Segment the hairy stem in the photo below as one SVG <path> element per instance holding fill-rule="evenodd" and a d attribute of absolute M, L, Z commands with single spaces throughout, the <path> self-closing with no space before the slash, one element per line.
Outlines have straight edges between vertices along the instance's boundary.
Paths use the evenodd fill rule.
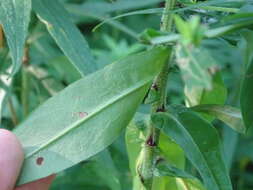
<path fill-rule="evenodd" d="M 141 166 L 139 168 L 139 174 L 146 189 L 146 190 L 150 190 L 152 189 L 153 179 L 153 175 L 155 155 L 155 150 L 159 142 L 159 139 L 160 131 L 154 127 L 152 123 L 150 121 L 147 131 L 146 141 L 143 148 L 143 154 Z M 168 60 L 168 64 L 165 64 L 160 74 L 157 76 L 152 85 L 151 90 L 155 91 L 157 95 L 157 99 L 156 100 L 152 105 L 151 114 L 158 112 L 164 112 L 165 110 L 166 100 L 167 84 L 167 80 L 169 72 L 168 72 L 171 59 L 172 55 Z M 162 16 L 161 23 L 161 31 L 165 31 L 169 32 L 172 31 L 173 21 L 172 15 L 169 13 L 174 7 L 176 0 L 166 0 L 165 5 L 164 12 Z"/>

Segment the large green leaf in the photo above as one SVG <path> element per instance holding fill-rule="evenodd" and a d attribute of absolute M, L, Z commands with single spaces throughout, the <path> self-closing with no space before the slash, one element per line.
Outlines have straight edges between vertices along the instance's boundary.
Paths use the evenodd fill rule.
<path fill-rule="evenodd" d="M 31 4 L 31 0 L 1 0 L 0 3 L 0 22 L 3 26 L 4 31 L 7 41 L 11 54 L 12 59 L 14 66 L 11 72 L 14 74 L 18 71 L 22 63 L 22 59 L 24 51 L 24 47 L 26 38 L 28 31 L 28 26 L 30 19 Z"/>
<path fill-rule="evenodd" d="M 240 110 L 236 108 L 230 106 L 224 105 L 206 104 L 205 105 L 201 105 L 193 107 L 191 109 L 198 112 L 206 113 L 213 116 L 227 124 L 229 126 L 236 131 L 240 133 L 245 133 L 246 131 L 246 129 L 243 122 Z"/>
<path fill-rule="evenodd" d="M 45 23 L 49 32 L 55 40 L 61 49 L 70 60 L 76 68 L 83 76 L 96 70 L 95 62 L 92 56 L 88 45 L 85 39 L 75 25 L 71 21 L 70 16 L 63 6 L 56 0 L 53 1 L 49 0 L 33 0 L 33 8 L 39 17 L 41 21 Z"/>
<path fill-rule="evenodd" d="M 112 143 L 118 136 L 124 127 L 128 124 L 145 95 L 154 76 L 160 71 L 163 64 L 167 59 L 169 52 L 167 48 L 155 48 L 155 49 L 129 57 L 117 63 L 112 64 L 99 71 L 84 78 L 72 84 L 49 100 L 32 113 L 30 117 L 19 126 L 15 132 L 22 144 L 25 150 L 25 162 L 18 184 L 22 184 L 60 171 L 90 157 L 99 152 Z"/>
<path fill-rule="evenodd" d="M 253 111 L 252 106 L 253 108 L 253 99 L 252 101 L 253 93 L 253 61 L 247 66 L 247 70 L 244 76 L 242 86 L 240 97 L 240 102 L 243 119 L 247 129 L 252 126 L 253 126 Z"/>
<path fill-rule="evenodd" d="M 187 110 L 188 109 L 179 109 L 177 114 L 165 113 L 157 113 L 152 116 L 152 120 L 156 127 L 160 129 L 167 135 L 173 139 L 182 147 L 185 152 L 186 156 L 197 169 L 203 179 L 205 185 L 208 190 L 232 190 L 232 188 L 228 173 L 223 160 L 221 150 L 221 146 L 218 135 L 214 127 L 195 113 Z M 207 134 L 209 135 L 202 135 Z"/>

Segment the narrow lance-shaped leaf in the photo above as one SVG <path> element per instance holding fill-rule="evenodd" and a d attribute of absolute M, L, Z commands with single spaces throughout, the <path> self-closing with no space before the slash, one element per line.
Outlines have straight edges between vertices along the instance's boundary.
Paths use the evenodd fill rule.
<path fill-rule="evenodd" d="M 221 152 L 221 146 L 218 135 L 214 127 L 195 113 L 187 110 L 183 110 L 179 109 L 178 114 L 174 115 L 170 113 L 157 113 L 152 116 L 152 120 L 155 126 L 163 131 L 167 135 L 176 141 L 183 149 L 187 157 L 191 162 L 197 169 L 203 179 L 205 185 L 208 190 L 232 190 L 232 188 L 228 173 L 223 160 Z M 207 136 L 202 134 L 209 134 Z"/>
<path fill-rule="evenodd" d="M 169 163 L 164 161 L 163 161 L 159 163 L 155 166 L 154 172 L 154 176 L 160 177 L 165 176 L 175 177 L 186 178 L 194 178 L 193 176 L 181 169 L 180 169 Z"/>
<path fill-rule="evenodd" d="M 0 22 L 3 26 L 3 28 L 7 41 L 10 51 L 14 67 L 13 68 L 11 72 L 11 74 L 15 74 L 19 69 L 22 63 L 25 42 L 28 31 L 28 27 L 30 19 L 31 4 L 31 0 L 1 0 L 0 3 Z"/>
<path fill-rule="evenodd" d="M 227 124 L 229 126 L 236 131 L 240 133 L 245 133 L 246 131 L 246 129 L 243 122 L 240 110 L 231 106 L 223 105 L 205 104 L 204 105 L 200 105 L 190 108 L 194 111 L 205 113 L 206 113 L 213 116 Z"/>
<path fill-rule="evenodd" d="M 26 183 L 58 172 L 92 156 L 104 149 L 114 141 L 129 122 L 133 116 L 138 106 L 143 99 L 153 79 L 161 69 L 169 54 L 168 48 L 156 48 L 155 49 L 129 57 L 117 63 L 112 64 L 99 71 L 84 78 L 72 84 L 62 91 L 50 99 L 31 114 L 29 118 L 20 125 L 15 132 L 22 144 L 25 150 L 25 161 L 21 175 L 18 184 Z"/>
<path fill-rule="evenodd" d="M 246 128 L 252 127 L 253 125 L 253 103 L 252 99 L 253 95 L 253 61 L 248 65 L 247 70 L 244 76 L 241 90 L 240 99 L 240 103 L 241 107 L 242 115 Z"/>
<path fill-rule="evenodd" d="M 243 55 L 244 65 L 245 67 L 250 64 L 253 59 L 253 31 L 251 30 L 245 30 L 241 31 L 241 33 L 244 38 L 243 42 L 245 43 L 243 49 Z M 252 6 L 253 8 L 253 5 Z"/>
<path fill-rule="evenodd" d="M 96 70 L 95 62 L 92 56 L 88 45 L 86 41 L 80 32 L 77 28 L 71 21 L 69 18 L 71 17 L 62 5 L 56 0 L 33 0 L 33 8 L 39 17 L 41 21 L 45 23 L 49 32 L 55 40 L 56 42 L 64 53 L 70 60 L 76 68 L 83 76 L 93 72 Z"/>
<path fill-rule="evenodd" d="M 170 164 L 167 162 L 162 161 L 162 162 L 157 164 L 154 171 L 154 176 L 163 177 L 169 176 L 174 178 L 171 179 L 174 180 L 175 180 L 177 188 L 176 189 L 181 190 L 205 190 L 205 189 L 199 180 L 190 174 L 181 169 L 178 168 L 171 164 Z M 165 188 L 165 190 L 168 189 L 170 188 Z M 175 189 L 176 188 L 173 188 L 173 190 Z M 155 188 L 154 190 L 156 190 Z"/>

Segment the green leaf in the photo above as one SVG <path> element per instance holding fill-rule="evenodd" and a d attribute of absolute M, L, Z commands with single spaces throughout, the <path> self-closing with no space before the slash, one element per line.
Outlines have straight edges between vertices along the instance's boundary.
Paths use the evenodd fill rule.
<path fill-rule="evenodd" d="M 71 21 L 69 18 L 71 17 L 58 0 L 50 1 L 52 0 L 33 0 L 33 8 L 41 21 L 46 24 L 48 30 L 51 35 L 64 53 L 69 59 L 79 72 L 84 76 L 95 71 L 96 67 L 94 59 L 91 54 L 88 44 L 83 36 L 77 28 Z"/>
<path fill-rule="evenodd" d="M 180 68 L 183 80 L 184 80 L 186 86 L 191 89 L 191 88 L 196 87 L 202 87 L 206 89 L 211 90 L 212 88 L 212 70 L 214 70 L 216 66 L 216 62 L 213 57 L 209 54 L 208 50 L 202 47 L 197 48 L 189 45 L 187 46 L 183 44 L 179 44 L 176 51 L 177 63 Z"/>
<path fill-rule="evenodd" d="M 205 185 L 208 190 L 232 190 L 232 188 L 228 173 L 223 160 L 222 155 L 221 146 L 218 134 L 214 127 L 195 113 L 190 111 L 186 110 L 179 109 L 176 115 L 169 113 L 157 113 L 152 116 L 152 120 L 156 127 L 160 129 L 167 135 L 173 139 L 182 147 L 185 152 L 186 156 L 197 169 L 199 172 L 203 180 Z M 207 134 L 209 135 L 202 135 Z"/>
<path fill-rule="evenodd" d="M 160 151 L 161 156 L 165 159 L 170 163 L 176 166 L 177 168 L 184 169 L 185 165 L 185 156 L 183 151 L 181 147 L 177 144 L 176 144 L 174 140 L 173 140 L 163 133 L 161 133 L 159 137 L 159 143 L 158 147 Z"/>
<path fill-rule="evenodd" d="M 251 103 L 253 103 L 252 99 L 253 95 L 253 61 L 248 65 L 246 73 L 244 74 L 241 91 L 240 98 L 240 103 L 242 114 L 243 119 L 246 127 L 247 129 L 252 126 L 253 126 L 253 108 L 252 110 L 253 104 Z"/>
<path fill-rule="evenodd" d="M 243 52 L 242 52 L 244 56 L 244 63 L 245 67 L 250 64 L 253 59 L 253 31 L 251 30 L 243 30 L 242 32 L 241 30 L 241 35 L 242 35 L 244 40 L 243 41 L 245 44 L 243 48 Z"/>
<path fill-rule="evenodd" d="M 240 8 L 240 13 L 253 13 L 253 3 L 248 1 L 245 5 Z"/>
<path fill-rule="evenodd" d="M 81 5 L 72 4 L 66 5 L 77 9 L 78 9 L 83 12 L 91 12 L 95 13 L 99 15 L 105 16 L 106 14 L 121 11 L 127 11 L 135 9 L 138 9 L 156 4 L 163 1 L 164 0 L 144 0 L 146 1 L 140 0 L 142 1 L 117 1 L 113 3 L 104 2 L 102 1 L 92 2 L 88 2 L 84 3 L 80 6 Z"/>
<path fill-rule="evenodd" d="M 162 8 L 153 8 L 151 9 L 143 9 L 135 11 L 129 12 L 115 16 L 115 17 L 105 19 L 103 22 L 96 26 L 93 30 L 94 31 L 100 27 L 104 24 L 110 21 L 111 20 L 113 20 L 129 16 L 137 15 L 150 14 L 156 14 L 161 13 L 165 10 Z M 227 0 L 213 0 L 212 1 L 196 3 L 182 8 L 182 7 L 177 8 L 172 11 L 169 12 L 173 13 L 177 13 L 182 12 L 193 9 L 197 9 L 199 8 L 208 6 L 213 5 L 218 5 L 225 4 L 229 1 Z M 229 0 L 231 2 L 229 2 L 229 3 L 234 2 L 242 1 L 240 0 Z"/>
<path fill-rule="evenodd" d="M 89 18 L 101 21 L 105 20 L 104 19 L 104 15 L 101 15 L 97 13 L 99 12 L 95 9 L 84 10 L 80 5 L 72 4 L 68 4 L 64 6 L 66 7 L 66 9 L 72 14 L 78 17 L 83 23 L 83 20 Z M 129 35 L 136 39 L 138 39 L 138 34 L 133 30 L 127 26 L 115 20 L 111 20 L 106 23 Z"/>
<path fill-rule="evenodd" d="M 129 162 L 129 165 L 133 182 L 133 190 L 138 190 L 144 187 L 137 173 L 137 169 L 138 159 L 142 148 L 142 144 L 145 142 L 145 137 L 142 130 L 143 127 L 146 127 L 148 119 L 147 114 L 137 113 L 134 118 L 134 119 L 128 126 L 126 130 L 125 139 L 127 150 Z"/>
<path fill-rule="evenodd" d="M 145 29 L 139 36 L 139 40 L 143 43 L 145 43 L 149 44 L 153 38 L 160 37 L 167 34 L 167 32 L 164 32 L 158 31 L 152 28 L 147 28 L 149 29 Z"/>
<path fill-rule="evenodd" d="M 227 24 L 224 26 L 218 27 L 211 29 L 208 30 L 204 32 L 204 38 L 213 38 L 222 36 L 226 34 L 236 32 L 234 31 L 239 30 L 248 26 L 251 26 L 253 23 L 252 17 L 250 17 L 250 19 L 237 22 L 238 23 L 231 24 Z M 153 37 L 150 41 L 151 44 L 153 45 L 164 44 L 178 41 L 179 39 L 180 41 L 180 36 L 181 35 L 172 33 L 173 34 L 159 36 L 157 37 Z"/>
<path fill-rule="evenodd" d="M 178 190 L 206 190 L 206 188 L 202 185 L 200 181 L 196 179 L 188 179 L 176 178 L 176 179 Z"/>
<path fill-rule="evenodd" d="M 202 87 L 196 87 L 190 88 L 187 86 L 185 86 L 185 90 L 184 91 L 186 98 L 186 104 L 189 106 L 195 106 L 201 104 L 224 104 L 227 97 L 227 90 L 224 83 L 222 79 L 221 72 L 217 71 L 212 77 L 212 86 L 211 90 L 208 90 Z"/>
<path fill-rule="evenodd" d="M 190 41 L 191 39 L 191 34 L 192 34 L 190 29 L 188 28 L 189 26 L 189 24 L 183 20 L 180 16 L 176 15 L 174 16 L 175 24 L 176 26 L 178 31 L 185 39 Z"/>
<path fill-rule="evenodd" d="M 236 153 L 238 145 L 239 136 L 237 132 L 236 132 L 230 128 L 226 127 L 224 127 L 222 133 L 223 139 L 224 155 L 224 159 L 227 167 L 229 171 L 230 171 L 234 162 L 234 159 L 237 154 Z M 241 149 L 240 147 L 239 149 Z"/>
<path fill-rule="evenodd" d="M 146 127 L 149 123 L 149 115 L 147 114 L 137 113 L 135 116 L 134 121 L 132 121 L 130 125 L 128 125 L 126 132 L 126 144 L 128 152 L 129 164 L 132 176 L 133 176 L 133 190 L 138 190 L 144 187 L 137 173 L 137 167 L 140 154 L 143 147 L 143 143 L 145 143 L 145 131 Z M 161 132 L 159 139 L 159 155 L 157 155 L 157 159 L 161 157 L 170 163 L 180 168 L 184 168 L 185 160 L 184 154 L 182 149 L 173 141 Z M 157 175 L 154 179 L 152 189 L 155 190 L 159 189 L 160 190 L 164 190 L 168 189 L 175 187 L 171 183 L 176 181 L 171 177 L 162 177 Z"/>
<path fill-rule="evenodd" d="M 95 156 L 92 160 L 93 160 L 92 166 L 92 170 L 106 183 L 111 190 L 121 190 L 121 185 L 118 177 L 118 173 L 116 167 L 108 150 L 104 150 L 104 151 Z"/>
<path fill-rule="evenodd" d="M 158 147 L 159 150 L 157 154 L 158 154 L 156 159 L 158 163 L 154 172 L 154 176 L 155 176 L 152 189 L 155 190 L 159 189 L 163 190 L 172 189 L 178 190 L 177 183 L 177 179 L 179 178 L 173 177 L 169 177 L 165 175 L 163 176 L 161 175 L 162 173 L 156 170 L 160 168 L 161 160 L 165 160 L 168 164 L 174 168 L 179 168 L 180 172 L 184 169 L 185 165 L 185 156 L 183 151 L 181 147 L 173 140 L 163 133 L 160 133 Z"/>
<path fill-rule="evenodd" d="M 25 41 L 27 36 L 28 31 L 28 27 L 30 19 L 31 4 L 31 0 L 2 0 L 0 3 L 0 22 L 3 26 L 4 31 L 7 41 L 11 53 L 12 61 L 14 66 L 11 72 L 12 75 L 16 73 L 19 69 L 22 63 L 22 61 L 24 50 Z"/>
<path fill-rule="evenodd" d="M 227 124 L 229 126 L 236 131 L 240 133 L 245 133 L 246 131 L 246 129 L 243 122 L 240 110 L 236 108 L 230 106 L 224 105 L 206 104 L 204 105 L 200 105 L 190 108 L 194 111 L 205 113 L 206 113 L 213 116 Z"/>
<path fill-rule="evenodd" d="M 154 175 L 158 177 L 167 176 L 173 177 L 188 178 L 194 178 L 193 176 L 183 170 L 180 169 L 171 164 L 168 163 L 164 161 L 160 162 L 155 166 L 154 172 Z"/>
<path fill-rule="evenodd" d="M 22 184 L 56 173 L 92 156 L 101 151 L 109 145 L 118 137 L 122 130 L 129 122 L 132 118 L 138 106 L 143 99 L 153 79 L 161 69 L 169 54 L 168 48 L 156 48 L 155 49 L 135 55 L 108 66 L 103 69 L 80 80 L 72 84 L 50 99 L 31 114 L 29 118 L 20 125 L 15 132 L 22 144 L 25 150 L 25 162 L 18 184 Z"/>
<path fill-rule="evenodd" d="M 145 141 L 145 137 L 143 133 L 140 129 L 144 124 L 144 127 L 147 123 L 147 116 L 146 114 L 138 113 L 135 116 L 134 121 L 131 122 L 128 126 L 126 130 L 125 138 L 128 155 L 129 163 L 130 170 L 132 175 L 135 176 L 137 175 L 136 169 L 137 159 L 141 151 L 142 146 L 141 146 Z"/>
<path fill-rule="evenodd" d="M 182 18 L 177 15 L 175 15 L 174 18 L 177 29 L 182 36 L 181 42 L 185 44 L 186 45 L 192 44 L 199 45 L 201 42 L 204 36 L 205 28 L 201 25 L 200 24 L 200 17 L 196 16 L 192 17 L 188 22 L 184 21 Z"/>
<path fill-rule="evenodd" d="M 203 190 L 205 189 L 199 180 L 190 174 L 181 169 L 178 168 L 170 164 L 163 161 L 163 162 L 157 164 L 154 170 L 154 175 L 159 177 L 164 181 L 168 181 L 169 179 L 163 178 L 166 176 L 174 177 L 170 179 L 171 180 L 174 180 L 176 184 L 176 187 L 172 188 L 174 189 L 176 188 L 178 190 Z M 163 190 L 169 189 L 171 188 L 166 188 Z"/>

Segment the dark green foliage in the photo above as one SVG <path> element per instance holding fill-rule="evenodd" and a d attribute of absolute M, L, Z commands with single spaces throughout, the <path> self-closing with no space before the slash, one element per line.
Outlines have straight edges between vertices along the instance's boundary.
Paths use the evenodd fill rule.
<path fill-rule="evenodd" d="M 253 127 L 253 2 L 249 0 L 154 0 L 0 0 L 0 127 L 15 131 L 20 140 L 26 153 L 24 165 L 18 184 L 29 182 L 57 172 L 57 177 L 50 189 L 54 190 L 83 189 L 94 190 L 253 190 L 253 162 Z M 44 159 L 38 165 L 37 159 Z"/>

